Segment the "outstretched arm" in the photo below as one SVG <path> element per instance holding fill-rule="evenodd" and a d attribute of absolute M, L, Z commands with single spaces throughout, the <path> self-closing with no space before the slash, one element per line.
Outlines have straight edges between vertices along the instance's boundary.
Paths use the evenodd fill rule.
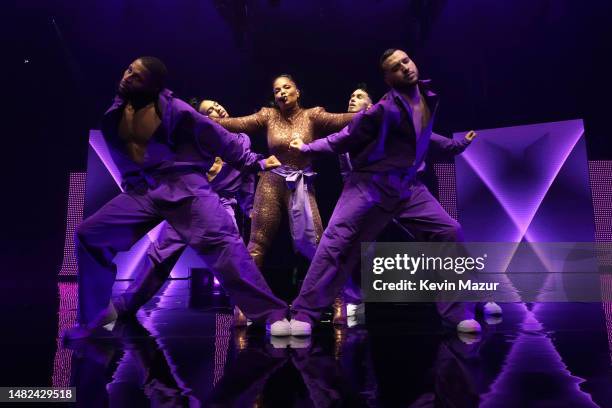
<path fill-rule="evenodd" d="M 251 115 L 241 117 L 219 118 L 215 118 L 214 120 L 226 129 L 232 132 L 242 132 L 250 134 L 254 133 L 267 127 L 269 113 L 268 108 L 261 108 L 258 112 Z"/>
<path fill-rule="evenodd" d="M 471 131 L 466 134 L 463 140 L 460 141 L 445 137 L 432 132 L 430 142 L 435 150 L 442 153 L 450 155 L 457 155 L 462 153 L 471 143 L 476 136 L 476 132 Z"/>
<path fill-rule="evenodd" d="M 181 122 L 181 126 L 186 133 L 193 136 L 196 145 L 203 154 L 210 156 L 219 156 L 233 167 L 237 169 L 253 170 L 260 169 L 270 169 L 281 165 L 276 158 L 270 158 L 264 159 L 263 155 L 257 154 L 253 152 L 247 147 L 250 145 L 243 140 L 246 136 L 229 132 L 229 131 L 209 118 L 196 112 L 196 111 L 190 108 L 182 111 Z"/>
<path fill-rule="evenodd" d="M 311 116 L 314 123 L 316 132 L 320 135 L 327 135 L 334 132 L 337 132 L 348 124 L 353 119 L 356 114 L 354 113 L 327 113 L 323 107 L 314 107 L 311 112 Z"/>
<path fill-rule="evenodd" d="M 384 115 L 384 106 L 377 104 L 368 110 L 357 114 L 347 127 L 338 132 L 307 144 L 298 139 L 291 140 L 290 147 L 295 150 L 299 150 L 305 153 L 334 153 L 339 154 L 349 152 L 353 147 L 362 146 L 378 136 L 379 127 Z"/>

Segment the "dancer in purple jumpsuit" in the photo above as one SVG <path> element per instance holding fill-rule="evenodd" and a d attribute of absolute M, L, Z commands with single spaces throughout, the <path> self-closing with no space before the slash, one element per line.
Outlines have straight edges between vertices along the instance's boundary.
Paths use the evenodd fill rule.
<path fill-rule="evenodd" d="M 167 279 L 187 244 L 173 227 L 166 223 L 157 240 L 151 244 L 147 252 L 146 266 L 138 274 L 128 288 L 120 295 L 113 299 L 113 305 L 120 316 L 132 315 L 152 297 L 157 293 Z M 237 229 L 234 206 L 238 205 L 245 216 L 250 216 L 253 206 L 255 187 L 255 173 L 236 170 L 217 156 L 206 175 L 212 190 L 217 193 L 224 208 L 232 218 Z M 199 106 L 199 112 L 211 118 L 229 116 L 223 106 L 213 100 L 203 100 Z M 243 326 L 247 324 L 247 317 L 236 307 L 234 308 L 235 325 Z M 250 140 L 246 135 L 242 135 L 241 142 L 246 150 L 250 148 Z"/>
<path fill-rule="evenodd" d="M 285 317 L 288 305 L 274 296 L 249 255 L 231 217 L 223 207 L 218 196 L 211 188 L 205 175 L 215 156 L 219 156 L 236 168 L 253 168 L 269 169 L 280 164 L 275 158 L 264 159 L 245 148 L 240 136 L 227 131 L 183 102 L 173 97 L 172 92 L 164 88 L 166 69 L 163 63 L 154 57 L 141 57 L 133 62 L 124 73 L 114 103 L 103 117 L 102 130 L 113 159 L 121 171 L 124 191 L 83 222 L 77 229 L 77 250 L 79 266 L 79 324 L 64 334 L 67 340 L 90 336 L 99 329 L 116 319 L 117 314 L 110 300 L 116 271 L 112 260 L 118 252 L 127 250 L 153 227 L 163 220 L 167 221 L 189 245 L 199 253 L 217 276 L 234 301 L 251 320 L 271 323 L 269 328 L 272 335 L 288 335 L 290 330 Z"/>
<path fill-rule="evenodd" d="M 349 278 L 342 292 L 342 296 L 334 302 L 334 313 L 333 320 L 334 324 L 345 324 L 347 317 L 350 318 L 364 311 L 361 295 L 361 288 L 353 282 L 353 278 L 349 274 Z M 434 152 L 449 156 L 460 154 L 464 151 L 475 136 L 474 132 L 468 133 L 463 141 L 457 141 L 431 132 L 430 147 Z M 359 84 L 352 94 L 349 100 L 348 112 L 358 112 L 367 110 L 373 106 L 372 99 L 365 84 Z M 340 171 L 344 182 L 348 180 L 352 170 L 349 152 L 338 155 Z M 408 236 L 413 237 L 412 232 L 404 227 L 400 221 L 394 218 L 392 221 L 402 229 Z M 417 173 L 418 178 L 425 170 L 425 162 L 423 162 Z M 340 133 L 348 133 L 348 126 L 342 129 Z M 488 309 L 485 305 L 485 311 Z M 495 305 L 493 307 L 500 307 Z"/>
<path fill-rule="evenodd" d="M 392 88 L 380 101 L 354 119 L 347 130 L 307 144 L 295 138 L 290 146 L 306 154 L 319 152 L 350 153 L 352 170 L 319 245 L 298 296 L 292 305 L 291 331 L 293 335 L 310 335 L 312 324 L 318 320 L 321 312 L 332 303 L 347 281 L 349 274 L 358 271 L 360 243 L 374 241 L 386 224 L 394 218 L 420 241 L 463 241 L 460 225 L 447 214 L 416 176 L 424 164 L 424 159 L 431 140 L 432 128 L 438 104 L 437 95 L 430 90 L 428 81 L 419 81 L 417 66 L 403 50 L 389 49 L 382 55 L 380 63 L 386 83 Z M 437 303 L 438 311 L 444 319 L 456 325 L 459 331 L 480 331 L 480 324 L 474 320 L 474 308 L 472 304 L 460 303 Z M 470 140 L 466 139 L 460 143 L 469 144 Z"/>

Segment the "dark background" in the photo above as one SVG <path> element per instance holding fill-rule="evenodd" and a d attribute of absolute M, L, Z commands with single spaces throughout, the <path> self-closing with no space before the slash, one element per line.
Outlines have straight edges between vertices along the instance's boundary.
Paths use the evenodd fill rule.
<path fill-rule="evenodd" d="M 116 85 L 125 67 L 139 55 L 156 55 L 166 62 L 171 75 L 169 87 L 182 97 L 199 96 L 220 100 L 233 116 L 249 114 L 268 102 L 271 93 L 271 79 L 279 73 L 291 73 L 297 79 L 305 106 L 320 105 L 333 112 L 345 111 L 349 95 L 358 82 L 367 82 L 376 100 L 386 90 L 377 69 L 378 56 L 388 47 L 401 47 L 413 55 L 424 77 L 432 77 L 443 100 L 435 129 L 440 133 L 579 118 L 584 118 L 589 159 L 612 159 L 609 132 L 611 82 L 608 57 L 612 48 L 612 6 L 609 1 L 545 0 L 429 0 L 355 0 L 351 1 L 227 0 L 123 0 L 59 1 L 23 1 L 2 6 L 3 72 L 3 158 L 4 194 L 1 201 L 4 218 L 1 250 L 4 339 L 25 338 L 6 352 L 4 373 L 13 372 L 0 385 L 43 385 L 48 378 L 25 382 L 17 370 L 35 364 L 51 364 L 55 343 L 56 275 L 61 264 L 69 172 L 85 170 L 88 129 L 97 127 L 99 118 L 112 99 Z M 340 179 L 334 173 L 317 184 L 321 212 L 326 222 L 339 192 Z M 335 170 L 335 160 L 325 159 L 318 163 L 320 172 Z M 266 146 L 261 137 L 253 141 L 257 149 Z"/>

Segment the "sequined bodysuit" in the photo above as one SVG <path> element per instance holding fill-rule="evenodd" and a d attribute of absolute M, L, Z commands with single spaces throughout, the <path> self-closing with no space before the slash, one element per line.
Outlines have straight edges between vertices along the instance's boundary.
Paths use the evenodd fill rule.
<path fill-rule="evenodd" d="M 289 149 L 290 141 L 297 137 L 308 143 L 319 137 L 338 131 L 350 122 L 354 115 L 353 113 L 334 114 L 326 112 L 323 108 L 319 107 L 304 109 L 298 107 L 287 113 L 281 113 L 280 109 L 270 108 L 263 108 L 257 113 L 243 117 L 217 119 L 218 123 L 227 129 L 236 132 L 252 133 L 266 129 L 269 152 L 277 157 L 283 165 L 289 166 L 297 169 L 305 169 L 311 166 L 311 157 Z M 269 172 L 263 172 L 260 177 L 255 194 L 250 238 L 248 246 L 249 252 L 259 267 L 263 265 L 264 256 L 276 233 L 282 217 L 283 211 L 287 211 L 291 191 L 286 187 L 285 180 L 279 175 Z M 315 230 L 317 244 L 322 234 L 323 228 L 315 197 L 314 189 L 310 188 L 308 194 Z"/>

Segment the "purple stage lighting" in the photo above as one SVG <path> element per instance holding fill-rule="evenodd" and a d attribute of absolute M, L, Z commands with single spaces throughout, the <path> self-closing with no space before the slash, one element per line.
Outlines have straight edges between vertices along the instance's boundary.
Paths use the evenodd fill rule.
<path fill-rule="evenodd" d="M 65 239 L 63 259 L 59 274 L 63 276 L 70 275 L 76 275 L 78 268 L 75 253 L 75 240 L 74 242 L 76 228 L 83 219 L 83 212 L 85 192 L 86 173 L 82 172 L 75 172 L 70 174 L 69 183 L 69 191 L 67 209 Z"/>
<path fill-rule="evenodd" d="M 485 242 L 565 242 L 592 242 L 594 238 L 593 211 L 589 189 L 588 168 L 584 138 L 584 128 L 581 120 L 567 121 L 478 131 L 478 137 L 466 152 L 456 158 L 458 209 L 466 240 Z M 464 134 L 459 132 L 454 138 L 463 138 Z M 566 217 L 569 212 L 573 217 Z"/>

